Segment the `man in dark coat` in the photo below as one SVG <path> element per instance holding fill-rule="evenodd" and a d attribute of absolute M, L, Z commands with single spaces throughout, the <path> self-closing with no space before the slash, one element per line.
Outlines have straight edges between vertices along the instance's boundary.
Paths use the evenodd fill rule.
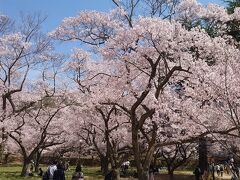
<path fill-rule="evenodd" d="M 57 170 L 54 171 L 53 180 L 65 180 L 65 177 L 64 170 L 61 164 L 57 164 Z"/>

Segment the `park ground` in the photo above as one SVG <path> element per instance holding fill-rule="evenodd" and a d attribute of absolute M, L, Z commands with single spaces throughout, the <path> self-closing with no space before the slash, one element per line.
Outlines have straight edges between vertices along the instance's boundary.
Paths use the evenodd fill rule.
<path fill-rule="evenodd" d="M 36 176 L 32 177 L 20 177 L 21 167 L 21 165 L 11 165 L 7 166 L 0 166 L 0 180 L 41 180 L 41 178 Z M 100 169 L 97 167 L 83 167 L 83 170 L 85 177 L 86 180 L 102 180 L 103 178 L 99 171 Z M 66 178 L 66 180 L 70 180 L 72 175 L 74 171 L 74 167 L 70 167 L 70 170 L 65 172 Z M 45 170 L 46 172 L 47 166 L 43 165 L 45 166 L 41 166 L 44 172 Z"/>
<path fill-rule="evenodd" d="M 19 165 L 13 164 L 15 165 L 4 166 L 0 166 L 0 180 L 41 180 L 41 178 L 36 176 L 32 177 L 21 177 L 19 176 L 21 171 L 21 165 Z M 100 172 L 100 168 L 98 167 L 83 167 L 83 171 L 85 176 L 84 180 L 102 180 L 104 179 Z M 174 176 L 175 178 L 175 180 L 194 180 L 194 175 L 193 177 L 192 171 L 176 171 Z M 168 175 L 167 176 L 166 172 L 162 172 L 162 173 L 155 176 L 155 180 L 169 180 Z M 66 171 L 66 180 L 70 180 L 71 178 L 71 176 L 74 171 L 74 167 L 72 166 L 71 166 L 69 171 Z M 223 178 L 216 178 L 216 180 L 230 180 L 230 176 L 229 176 L 225 174 Z M 122 180 L 135 180 L 137 179 L 131 178 L 122 178 Z M 46 171 L 47 167 L 48 166 L 43 165 L 42 167 L 43 171 Z"/>

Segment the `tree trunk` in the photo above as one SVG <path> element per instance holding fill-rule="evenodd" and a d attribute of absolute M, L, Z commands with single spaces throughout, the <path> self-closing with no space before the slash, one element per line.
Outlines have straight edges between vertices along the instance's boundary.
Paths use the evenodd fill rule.
<path fill-rule="evenodd" d="M 39 167 L 41 156 L 42 151 L 41 150 L 37 152 L 35 161 L 34 166 L 35 172 L 38 173 Z"/>
<path fill-rule="evenodd" d="M 132 141 L 133 149 L 134 159 L 136 163 L 136 165 L 138 177 L 139 180 L 148 180 L 149 178 L 150 177 L 145 178 L 146 176 L 145 171 L 144 173 L 140 157 L 139 143 L 138 140 L 138 132 L 137 128 L 136 128 L 134 123 L 133 122 L 132 129 Z"/>
<path fill-rule="evenodd" d="M 153 156 L 153 166 L 156 167 L 160 164 L 157 163 L 158 157 L 158 152 L 159 154 L 158 150 Z"/>
<path fill-rule="evenodd" d="M 109 167 L 108 169 L 109 162 L 107 157 L 103 156 L 104 157 L 100 157 L 101 172 L 105 175 L 109 172 Z"/>
<path fill-rule="evenodd" d="M 39 161 L 36 161 L 34 165 L 34 170 L 37 174 L 39 171 Z"/>
<path fill-rule="evenodd" d="M 173 175 L 174 175 L 173 171 L 174 172 L 173 170 L 169 170 L 168 173 L 170 180 L 173 180 L 174 179 Z"/>
<path fill-rule="evenodd" d="M 135 124 L 133 122 L 132 129 L 132 141 L 134 157 L 136 164 L 137 172 L 138 176 L 138 180 L 149 180 L 149 173 L 148 169 L 144 169 L 141 162 L 140 153 L 138 137 L 138 129 L 137 129 Z"/>
<path fill-rule="evenodd" d="M 208 165 L 207 150 L 207 141 L 205 137 L 203 137 L 199 139 L 199 147 L 198 151 L 199 155 L 199 167 L 201 171 L 202 174 L 206 169 L 207 171 Z"/>
<path fill-rule="evenodd" d="M 5 129 L 3 126 L 1 129 L 1 136 L 0 151 L 0 163 L 4 163 L 5 157 L 4 153 L 6 140 L 7 140 L 7 136 L 5 130 Z M 1 122 L 4 120 L 0 120 Z"/>
<path fill-rule="evenodd" d="M 138 180 L 149 180 L 149 171 L 147 170 L 144 171 L 143 169 L 141 172 L 138 172 Z"/>
<path fill-rule="evenodd" d="M 25 159 L 24 159 L 21 173 L 21 176 L 25 176 L 28 168 L 28 166 L 30 162 L 31 161 L 29 161 Z"/>
<path fill-rule="evenodd" d="M 114 176 L 113 180 L 120 180 L 120 169 L 118 168 L 116 169 L 114 169 L 115 178 Z"/>

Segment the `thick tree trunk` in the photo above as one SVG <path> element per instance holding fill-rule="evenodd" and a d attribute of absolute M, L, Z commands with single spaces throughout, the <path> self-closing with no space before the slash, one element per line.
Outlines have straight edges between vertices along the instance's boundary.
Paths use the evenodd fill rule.
<path fill-rule="evenodd" d="M 139 180 L 144 176 L 145 176 L 143 170 L 142 163 L 141 165 L 140 153 L 139 149 L 138 134 L 138 130 L 136 129 L 134 123 L 132 126 L 132 139 L 133 151 L 134 157 L 136 164 L 137 171 Z M 149 179 L 144 179 L 147 180 Z"/>
<path fill-rule="evenodd" d="M 114 169 L 114 174 L 116 175 L 113 180 L 120 180 L 120 169 L 118 168 L 116 169 Z"/>
<path fill-rule="evenodd" d="M 138 132 L 137 125 L 133 123 L 132 128 L 132 141 L 134 157 L 136 164 L 137 172 L 138 176 L 138 180 L 149 180 L 149 167 L 144 169 L 141 161 L 141 156 L 139 146 L 138 136 Z"/>
<path fill-rule="evenodd" d="M 24 159 L 21 173 L 21 176 L 25 176 L 28 168 L 28 166 L 30 162 L 31 161 L 29 161 L 25 159 Z"/>
<path fill-rule="evenodd" d="M 141 172 L 138 172 L 138 180 L 149 180 L 149 171 L 147 170 L 144 171 L 143 169 Z"/>
<path fill-rule="evenodd" d="M 105 156 L 101 157 L 100 156 L 100 160 L 101 170 L 104 175 L 106 175 L 109 171 L 109 167 L 108 169 L 109 162 L 108 158 Z"/>
<path fill-rule="evenodd" d="M 205 137 L 203 137 L 199 139 L 199 147 L 198 151 L 199 155 L 199 167 L 201 171 L 202 174 L 206 169 L 207 171 L 208 165 L 207 150 L 207 141 Z"/>
<path fill-rule="evenodd" d="M 158 163 L 157 164 L 158 156 L 158 152 L 159 154 L 158 150 L 153 156 L 153 166 L 156 167 L 157 167 Z"/>
<path fill-rule="evenodd" d="M 149 180 L 149 171 L 148 169 L 144 170 L 141 162 L 140 155 L 139 145 L 138 138 L 138 131 L 136 129 L 132 128 L 132 140 L 134 156 L 136 164 L 137 172 L 138 176 L 138 180 Z"/>
<path fill-rule="evenodd" d="M 174 171 L 172 170 L 168 170 L 169 179 L 172 180 L 174 179 L 173 174 L 174 176 Z"/>
<path fill-rule="evenodd" d="M 40 165 L 39 161 L 36 161 L 34 164 L 34 170 L 37 174 L 39 171 L 39 163 Z"/>
<path fill-rule="evenodd" d="M 135 159 L 138 176 L 138 179 L 141 180 L 149 180 L 149 170 L 151 162 L 152 161 L 155 149 L 156 138 L 157 134 L 157 125 L 153 120 L 153 127 L 152 131 L 151 138 L 152 139 L 148 140 L 148 148 L 146 152 L 143 155 L 140 149 L 139 135 L 139 131 L 143 130 L 141 129 L 139 129 L 139 122 L 137 121 L 136 114 L 134 113 L 131 114 L 132 126 L 132 142 L 134 158 Z M 143 157 L 144 161 L 142 163 L 142 155 L 145 157 Z"/>

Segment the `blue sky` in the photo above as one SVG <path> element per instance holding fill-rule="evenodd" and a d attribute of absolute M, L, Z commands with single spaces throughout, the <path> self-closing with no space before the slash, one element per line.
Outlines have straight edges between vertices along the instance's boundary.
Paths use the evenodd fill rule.
<path fill-rule="evenodd" d="M 59 25 L 63 18 L 71 16 L 75 16 L 79 11 L 84 10 L 91 10 L 108 11 L 112 8 L 114 7 L 110 0 L 0 0 L 0 13 L 7 15 L 13 18 L 13 19 L 17 19 L 19 16 L 20 12 L 28 13 L 41 12 L 41 14 L 45 15 L 49 16 L 48 17 L 44 25 L 44 29 L 47 31 L 51 31 L 52 30 Z"/>
<path fill-rule="evenodd" d="M 48 17 L 44 25 L 44 30 L 49 31 L 53 30 L 61 21 L 64 17 L 75 16 L 79 11 L 84 10 L 91 10 L 108 11 L 114 7 L 113 3 L 109 0 L 0 0 L 0 13 L 7 15 L 13 18 L 13 19 L 17 19 L 19 17 L 19 13 L 21 12 L 28 13 L 40 12 L 43 14 L 48 16 Z M 222 0 L 200 0 L 201 3 L 206 4 L 209 2 L 214 2 L 222 4 Z"/>
<path fill-rule="evenodd" d="M 0 0 L 0 13 L 10 16 L 13 19 L 17 21 L 21 12 L 28 14 L 31 14 L 35 12 L 39 12 L 44 15 L 47 15 L 47 18 L 43 25 L 43 31 L 48 32 L 54 30 L 60 23 L 65 17 L 75 16 L 79 11 L 86 10 L 109 11 L 115 7 L 111 0 Z M 65 52 L 71 49 L 74 45 L 71 43 L 65 43 L 63 44 L 58 44 L 57 49 Z M 220 4 L 223 4 L 221 0 L 199 0 L 200 3 L 205 4 L 212 2 Z M 77 45 L 79 44 L 74 44 Z"/>

